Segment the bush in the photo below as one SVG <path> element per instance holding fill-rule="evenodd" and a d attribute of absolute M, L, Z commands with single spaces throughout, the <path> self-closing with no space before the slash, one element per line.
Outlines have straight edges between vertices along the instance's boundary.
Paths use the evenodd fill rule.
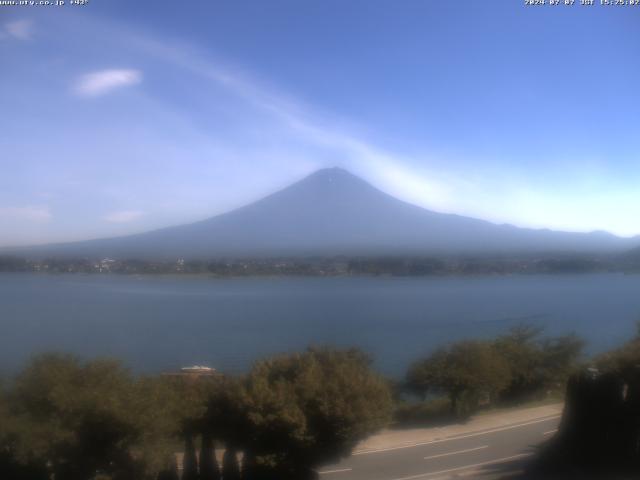
<path fill-rule="evenodd" d="M 507 386 L 509 381 L 509 368 L 507 362 L 496 350 L 491 342 L 471 341 L 463 341 L 451 345 L 447 348 L 438 350 L 428 357 L 413 364 L 407 374 L 407 386 L 414 392 L 424 397 L 428 394 L 443 395 L 449 396 L 451 415 L 460 418 L 465 418 L 474 412 L 482 401 L 488 401 Z"/>
<path fill-rule="evenodd" d="M 16 379 L 6 399 L 6 409 L 11 419 L 3 427 L 5 439 L 11 438 L 10 452 L 13 459 L 21 464 L 47 465 L 47 476 L 53 475 L 57 478 L 91 478 L 98 472 L 115 477 L 155 478 L 162 465 L 166 464 L 171 453 L 164 441 L 174 427 L 165 414 L 164 398 L 153 385 L 143 381 L 137 381 L 117 362 L 109 360 L 96 360 L 84 363 L 69 355 L 48 354 L 35 357 Z"/>
<path fill-rule="evenodd" d="M 258 464 L 269 465 L 280 472 L 280 478 L 305 478 L 314 466 L 348 455 L 358 442 L 388 423 L 392 409 L 391 393 L 387 382 L 370 369 L 370 360 L 359 350 L 336 350 L 324 348 L 309 350 L 302 354 L 285 355 L 258 362 L 248 376 L 245 389 L 246 393 L 247 416 L 252 434 L 248 448 L 255 453 Z"/>
<path fill-rule="evenodd" d="M 536 399 L 545 396 L 550 392 L 564 392 L 564 387 L 569 376 L 576 367 L 583 348 L 583 341 L 574 335 L 567 335 L 548 339 L 541 338 L 542 329 L 527 325 L 521 325 L 512 329 L 506 334 L 497 338 L 495 342 L 495 347 L 497 351 L 507 362 L 509 369 L 509 382 L 507 386 L 500 394 L 500 401 L 508 403 L 516 403 Z"/>
<path fill-rule="evenodd" d="M 413 427 L 418 426 L 431 426 L 449 422 L 455 418 L 451 416 L 450 400 L 446 397 L 441 397 L 432 400 L 416 403 L 409 403 L 399 404 L 396 409 L 394 415 L 394 426 L 400 428 L 407 426 Z"/>

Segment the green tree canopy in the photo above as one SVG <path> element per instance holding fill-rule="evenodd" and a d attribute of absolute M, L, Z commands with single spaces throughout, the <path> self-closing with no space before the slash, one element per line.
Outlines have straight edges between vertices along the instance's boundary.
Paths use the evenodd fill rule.
<path fill-rule="evenodd" d="M 562 389 L 569 375 L 577 365 L 583 348 L 583 341 L 573 334 L 556 337 L 546 338 L 542 337 L 543 328 L 528 325 L 520 325 L 511 329 L 508 333 L 497 338 L 495 342 L 495 347 L 497 351 L 507 362 L 510 372 L 510 383 L 501 395 L 502 399 L 508 401 L 522 401 L 533 396 L 545 394 L 547 390 Z"/>
<path fill-rule="evenodd" d="M 359 350 L 337 350 L 326 348 L 313 348 L 301 354 L 284 355 L 258 362 L 247 377 L 245 391 L 246 410 L 249 429 L 252 433 L 248 447 L 257 456 L 257 461 L 281 469 L 280 478 L 304 478 L 313 466 L 349 454 L 357 442 L 382 427 L 389 421 L 392 405 L 391 394 L 388 384 L 370 369 L 370 360 Z"/>
<path fill-rule="evenodd" d="M 58 480 L 93 478 L 97 472 L 103 472 L 114 478 L 152 478 L 170 459 L 167 437 L 176 427 L 163 414 L 172 410 L 165 404 L 167 391 L 160 390 L 155 382 L 134 379 L 118 362 L 107 360 L 96 360 L 84 363 L 70 355 L 46 354 L 35 358 L 16 379 L 8 397 L 8 406 L 13 420 L 9 426 L 15 457 L 24 462 L 39 459 Z"/>
<path fill-rule="evenodd" d="M 595 360 L 596 365 L 600 370 L 611 372 L 621 376 L 627 382 L 638 377 L 640 370 L 640 320 L 637 324 L 637 331 L 635 337 L 619 348 L 613 350 L 600 355 Z"/>
<path fill-rule="evenodd" d="M 416 393 L 425 396 L 429 394 L 445 394 L 449 396 L 452 412 L 459 416 L 464 416 L 474 409 L 483 395 L 490 396 L 500 392 L 509 384 L 509 367 L 506 361 L 496 350 L 491 342 L 477 341 L 462 341 L 436 351 L 428 357 L 414 363 L 408 371 L 406 380 L 409 388 Z"/>
<path fill-rule="evenodd" d="M 505 334 L 497 338 L 495 342 L 496 351 L 506 360 L 509 370 L 509 383 L 501 394 L 504 399 L 515 401 L 521 400 L 532 393 L 540 390 L 543 382 L 541 369 L 543 360 L 543 355 L 539 340 L 542 328 L 526 325 L 518 325 Z"/>
<path fill-rule="evenodd" d="M 543 339 L 541 342 L 542 358 L 542 363 L 541 368 L 543 385 L 548 388 L 564 386 L 569 376 L 576 368 L 581 358 L 585 342 L 581 338 L 574 334 L 569 334 L 561 336 Z"/>

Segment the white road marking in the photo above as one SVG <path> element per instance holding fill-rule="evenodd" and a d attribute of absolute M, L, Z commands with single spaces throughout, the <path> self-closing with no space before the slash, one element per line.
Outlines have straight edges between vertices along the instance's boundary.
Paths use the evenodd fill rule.
<path fill-rule="evenodd" d="M 316 472 L 321 475 L 325 474 L 329 474 L 345 472 L 352 471 L 352 468 L 346 468 L 342 469 L 339 469 L 322 471 Z"/>
<path fill-rule="evenodd" d="M 557 429 L 555 429 L 545 432 L 543 432 L 543 436 L 549 435 L 554 433 L 557 432 Z"/>
<path fill-rule="evenodd" d="M 449 473 L 457 471 L 466 470 L 484 466 L 502 463 L 519 458 L 527 457 L 533 455 L 532 453 L 525 453 L 521 454 L 511 456 L 484 462 L 439 471 L 420 474 L 411 476 L 395 478 L 391 480 L 410 480 L 423 478 L 430 477 L 441 474 Z M 439 479 L 430 479 L 433 480 L 441 480 Z"/>
<path fill-rule="evenodd" d="M 448 438 L 399 446 L 373 450 L 358 451 L 353 453 L 352 456 L 372 454 L 377 453 L 390 451 L 421 446 L 468 438 L 507 430 L 545 422 L 560 418 L 561 415 L 554 415 L 556 416 L 547 417 L 541 419 L 520 424 L 511 425 L 473 433 L 465 435 L 456 436 Z"/>
<path fill-rule="evenodd" d="M 424 457 L 425 461 L 426 460 L 443 457 L 448 456 L 465 453 L 479 450 L 488 448 L 490 446 L 488 445 L 483 445 L 485 446 L 481 446 L 473 448 L 463 450 L 435 455 Z"/>

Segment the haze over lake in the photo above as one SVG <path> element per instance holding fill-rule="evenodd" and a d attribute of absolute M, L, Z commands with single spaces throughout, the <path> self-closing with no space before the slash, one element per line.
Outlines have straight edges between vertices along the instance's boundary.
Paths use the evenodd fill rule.
<path fill-rule="evenodd" d="M 629 339 L 635 333 L 635 323 L 640 317 L 640 276 L 619 274 L 444 277 L 239 278 L 225 279 L 84 275 L 0 274 L 0 301 L 3 330 L 0 336 L 0 369 L 13 372 L 33 353 L 49 350 L 69 351 L 88 357 L 111 355 L 122 359 L 137 372 L 158 372 L 196 363 L 207 364 L 225 372 L 243 372 L 256 359 L 268 354 L 303 349 L 308 345 L 329 343 L 344 346 L 359 346 L 374 356 L 376 367 L 385 374 L 400 376 L 411 361 L 447 342 L 459 339 L 494 336 L 522 322 L 544 325 L 548 334 L 578 333 L 587 340 L 589 353 L 605 350 Z"/>

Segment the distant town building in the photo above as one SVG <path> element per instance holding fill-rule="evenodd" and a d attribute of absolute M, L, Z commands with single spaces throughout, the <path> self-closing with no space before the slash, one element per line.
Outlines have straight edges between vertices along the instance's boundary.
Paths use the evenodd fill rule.
<path fill-rule="evenodd" d="M 181 258 L 177 260 L 176 265 L 176 271 L 181 272 L 185 271 L 184 270 L 185 264 L 185 260 L 182 258 Z"/>
<path fill-rule="evenodd" d="M 99 262 L 98 267 L 99 272 L 109 272 L 116 261 L 113 259 L 107 258 L 105 258 Z"/>

